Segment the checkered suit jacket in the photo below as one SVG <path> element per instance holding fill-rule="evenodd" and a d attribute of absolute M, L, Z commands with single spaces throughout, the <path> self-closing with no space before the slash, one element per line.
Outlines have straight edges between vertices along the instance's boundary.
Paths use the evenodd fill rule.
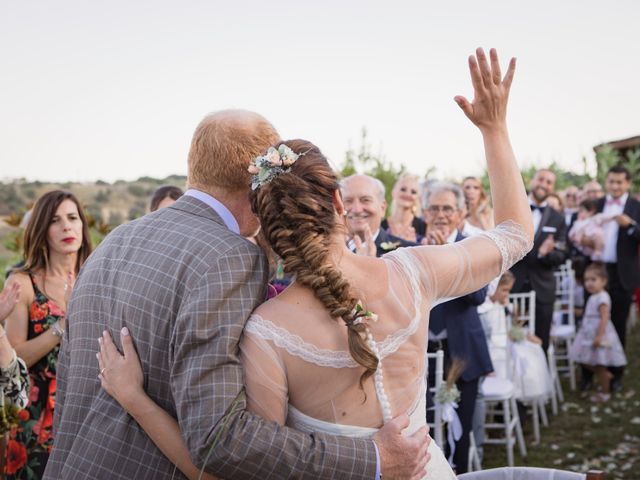
<path fill-rule="evenodd" d="M 237 346 L 246 318 L 265 296 L 266 264 L 259 248 L 227 229 L 217 214 L 201 201 L 185 195 L 176 204 L 113 230 L 86 262 L 76 282 L 69 308 L 68 326 L 58 365 L 58 387 L 55 414 L 55 443 L 44 478 L 50 479 L 165 479 L 184 478 L 154 445 L 133 419 L 99 386 L 97 361 L 98 337 L 107 328 L 119 345 L 119 329 L 128 326 L 142 362 L 147 394 L 177 419 L 195 464 L 226 479 L 305 478 L 343 478 L 372 480 L 375 475 L 375 450 L 371 440 L 309 435 L 276 425 L 245 411 L 242 372 Z"/>

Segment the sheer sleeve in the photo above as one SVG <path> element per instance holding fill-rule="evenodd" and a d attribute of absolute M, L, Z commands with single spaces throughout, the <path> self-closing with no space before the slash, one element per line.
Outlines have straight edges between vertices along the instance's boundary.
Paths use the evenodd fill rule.
<path fill-rule="evenodd" d="M 240 343 L 241 357 L 244 373 L 244 380 L 247 397 L 247 409 L 267 420 L 276 422 L 283 426 L 287 416 L 288 393 L 285 369 L 282 361 L 270 342 L 260 334 L 260 330 L 252 327 L 252 317 L 248 322 Z"/>
<path fill-rule="evenodd" d="M 439 300 L 461 296 L 477 290 L 487 285 L 491 280 L 500 275 L 525 256 L 532 247 L 532 241 L 519 224 L 510 221 L 502 223 L 493 229 L 456 243 L 442 246 L 423 246 L 405 249 L 412 256 L 419 273 L 421 286 L 433 306 Z"/>

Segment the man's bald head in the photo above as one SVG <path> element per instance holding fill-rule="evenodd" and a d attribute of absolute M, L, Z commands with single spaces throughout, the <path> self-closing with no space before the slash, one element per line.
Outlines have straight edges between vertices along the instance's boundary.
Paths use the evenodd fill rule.
<path fill-rule="evenodd" d="M 233 192 L 248 189 L 250 184 L 250 175 L 247 170 L 249 163 L 257 156 L 265 152 L 269 146 L 276 144 L 279 140 L 279 135 L 273 126 L 262 116 L 254 112 L 243 110 L 222 110 L 208 115 L 200 122 L 194 133 L 188 158 L 188 186 L 205 191 L 218 190 Z"/>

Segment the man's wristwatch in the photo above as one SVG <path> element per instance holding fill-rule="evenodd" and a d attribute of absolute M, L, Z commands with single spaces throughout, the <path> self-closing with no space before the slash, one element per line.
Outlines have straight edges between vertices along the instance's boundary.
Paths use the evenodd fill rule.
<path fill-rule="evenodd" d="M 51 330 L 53 334 L 61 339 L 63 338 L 64 333 L 64 329 L 60 326 L 59 322 L 57 322 L 52 325 Z"/>

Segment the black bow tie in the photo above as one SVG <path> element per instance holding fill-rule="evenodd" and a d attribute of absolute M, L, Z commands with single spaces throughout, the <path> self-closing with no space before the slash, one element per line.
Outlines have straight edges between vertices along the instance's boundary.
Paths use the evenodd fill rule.
<path fill-rule="evenodd" d="M 537 206 L 532 204 L 530 206 L 532 212 L 535 212 L 537 210 L 541 212 L 542 213 L 545 207 L 541 206 Z"/>

